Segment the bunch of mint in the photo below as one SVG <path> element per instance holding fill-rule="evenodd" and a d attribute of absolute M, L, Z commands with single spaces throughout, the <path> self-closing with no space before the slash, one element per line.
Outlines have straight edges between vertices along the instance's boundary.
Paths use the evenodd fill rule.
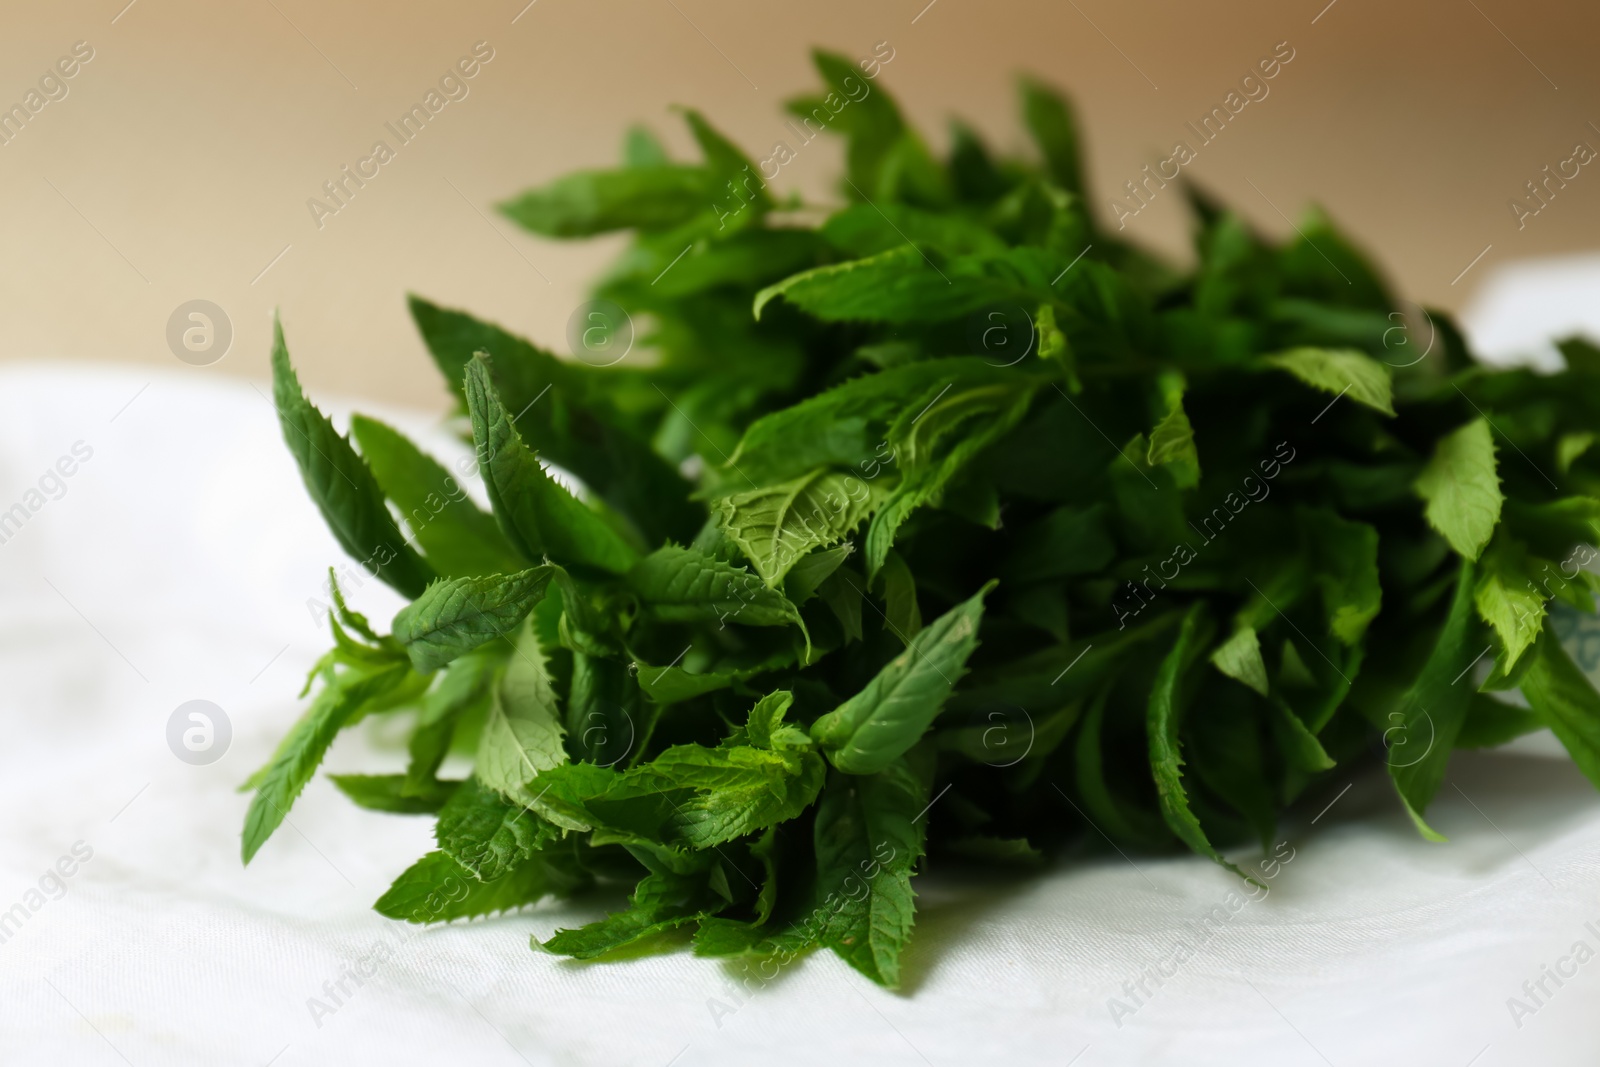
<path fill-rule="evenodd" d="M 790 107 L 847 141 L 844 207 L 824 213 L 773 195 L 760 168 L 692 111 L 685 115 L 704 160 L 675 163 L 647 132 L 630 133 L 622 167 L 572 174 L 502 206 L 532 232 L 570 238 L 630 229 L 636 236 L 580 321 L 641 330 L 628 359 L 563 360 L 466 314 L 414 299 L 410 307 L 429 349 L 463 405 L 492 514 L 480 509 L 447 469 L 384 423 L 357 416 L 346 438 L 303 396 L 279 332 L 273 354 L 276 408 L 307 487 L 344 549 L 411 601 L 382 635 L 335 594 L 334 647 L 312 671 L 312 705 L 259 774 L 243 838 L 246 861 L 274 831 L 340 731 L 373 714 L 406 717 L 410 764 L 392 775 L 334 777 L 349 798 L 376 811 L 437 814 L 437 848 L 398 877 L 377 910 L 416 923 L 479 916 L 618 883 L 632 888 L 627 908 L 542 942 L 543 949 L 586 959 L 674 928 L 688 928 L 696 954 L 779 961 L 823 945 L 876 982 L 896 987 L 914 916 L 913 873 L 927 860 L 1026 869 L 1079 843 L 1194 850 L 1232 867 L 1218 846 L 1272 841 L 1277 815 L 1342 764 L 1384 761 L 1419 831 L 1453 748 L 1489 746 L 1546 726 L 1592 779 L 1600 780 L 1600 698 L 1552 633 L 1551 603 L 1595 610 L 1583 548 L 1600 531 L 1600 349 L 1566 341 L 1567 371 L 1554 375 L 1479 367 L 1443 314 L 1405 325 L 1376 271 L 1319 215 L 1279 246 L 1192 190 L 1198 266 L 1180 271 L 1130 246 L 1090 217 L 1071 111 L 1039 84 L 1022 86 L 1023 112 L 1040 160 L 998 159 L 961 124 L 942 159 L 844 59 L 817 54 L 828 92 Z M 437 777 L 450 752 L 471 756 L 465 780 Z M 1489 694 L 1519 688 L 1526 708 Z"/>

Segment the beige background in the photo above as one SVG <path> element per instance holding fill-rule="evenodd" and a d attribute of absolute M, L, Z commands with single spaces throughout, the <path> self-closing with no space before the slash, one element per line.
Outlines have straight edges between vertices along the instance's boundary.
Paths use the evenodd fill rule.
<path fill-rule="evenodd" d="M 270 308 L 281 306 L 295 356 L 311 389 L 438 406 L 444 395 L 402 308 L 407 289 L 477 312 L 560 349 L 566 320 L 615 243 L 559 244 L 522 235 L 490 210 L 493 202 L 572 168 L 610 163 L 627 122 L 643 119 L 687 151 L 670 103 L 697 105 L 755 154 L 783 135 L 780 101 L 814 84 L 806 50 L 819 43 L 859 57 L 886 40 L 896 53 L 880 80 L 939 145 L 948 115 L 968 115 L 999 148 L 1021 147 L 1012 76 L 1030 70 L 1071 91 L 1081 112 L 1099 208 L 1109 220 L 1111 192 L 1157 158 L 1280 40 L 1296 50 L 1265 100 L 1250 105 L 1187 171 L 1274 234 L 1314 198 L 1380 257 L 1410 297 L 1458 308 L 1495 264 L 1600 244 L 1600 175 L 1587 168 L 1520 232 L 1506 201 L 1583 139 L 1600 149 L 1597 5 L 1576 0 L 1363 0 L 1197 3 L 1156 0 L 978 3 L 973 0 L 779 3 L 682 0 L 339 4 L 294 0 L 95 0 L 12 7 L 0 43 L 0 104 L 18 100 L 75 41 L 88 40 L 96 56 L 0 153 L 1 357 L 139 361 L 197 375 L 265 375 Z M 496 57 L 347 207 L 318 230 L 305 204 L 342 165 L 355 163 L 400 115 L 481 39 Z M 230 355 L 211 368 L 185 369 L 166 348 L 166 321 L 176 305 L 200 297 L 225 307 L 236 330 Z M 1179 199 L 1169 193 L 1128 225 L 1133 234 L 1178 255 L 1185 246 Z M 825 198 L 839 151 L 819 141 L 783 172 L 791 188 Z"/>

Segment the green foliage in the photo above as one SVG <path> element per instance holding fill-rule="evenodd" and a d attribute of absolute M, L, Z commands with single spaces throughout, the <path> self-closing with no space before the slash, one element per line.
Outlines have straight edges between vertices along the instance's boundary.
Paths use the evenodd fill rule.
<path fill-rule="evenodd" d="M 630 132 L 621 167 L 571 175 L 509 201 L 505 213 L 539 235 L 633 234 L 595 294 L 636 319 L 638 355 L 606 368 L 563 359 L 472 315 L 411 298 L 412 317 L 467 419 L 490 511 L 480 510 L 452 472 L 385 424 L 356 416 L 350 444 L 305 398 L 277 333 L 273 384 L 287 445 L 340 546 L 408 599 L 384 635 L 333 592 L 333 648 L 312 672 L 310 708 L 257 775 L 242 846 L 247 861 L 278 826 L 342 729 L 379 714 L 411 730 L 391 773 L 332 776 L 349 799 L 372 811 L 436 816 L 436 849 L 400 875 L 377 909 L 418 924 L 482 916 L 619 883 L 631 889 L 623 908 L 534 943 L 583 960 L 689 935 L 697 954 L 760 961 L 764 975 L 822 947 L 883 986 L 901 986 L 922 863 L 1004 865 L 1013 878 L 1080 847 L 1195 851 L 1242 873 L 1232 849 L 1271 845 L 1280 811 L 1314 787 L 1344 782 L 1364 753 L 1383 752 L 1399 803 L 1421 831 L 1454 749 L 1492 746 L 1547 726 L 1600 785 L 1600 698 L 1554 637 L 1550 601 L 1592 613 L 1600 519 L 1600 348 L 1569 339 L 1563 374 L 1493 370 L 1474 363 L 1458 330 L 1437 313 L 1438 354 L 1393 361 L 1394 301 L 1362 253 L 1316 212 L 1279 246 L 1196 193 L 1196 267 L 1180 272 L 1095 225 L 1071 107 L 1037 82 L 1021 90 L 1036 159 L 1001 159 L 958 124 L 948 158 L 933 153 L 878 83 L 838 55 L 816 53 L 823 90 L 789 104 L 795 115 L 846 141 L 839 203 L 805 206 L 695 111 L 683 112 L 700 161 L 675 162 L 650 133 Z M 1528 709 L 1488 695 L 1520 687 Z"/>

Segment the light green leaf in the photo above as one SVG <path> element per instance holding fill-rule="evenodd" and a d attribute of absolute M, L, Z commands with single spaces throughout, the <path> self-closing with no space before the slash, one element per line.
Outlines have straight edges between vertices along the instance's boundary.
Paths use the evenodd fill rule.
<path fill-rule="evenodd" d="M 1460 555 L 1470 560 L 1476 560 L 1489 540 L 1500 517 L 1503 498 L 1496 469 L 1495 449 L 1491 429 L 1486 418 L 1479 418 L 1438 439 L 1434 452 L 1415 484 L 1416 491 L 1426 502 L 1425 514 L 1430 525 L 1442 535 Z"/>
<path fill-rule="evenodd" d="M 544 656 L 531 619 L 522 628 L 490 704 L 478 747 L 475 774 L 486 786 L 512 798 L 541 771 L 568 761 L 562 742 L 564 731 Z"/>
<path fill-rule="evenodd" d="M 752 707 L 745 730 L 750 744 L 758 748 L 769 749 L 773 747 L 775 733 L 781 738 L 794 739 L 786 732 L 782 733 L 784 717 L 793 703 L 793 693 L 786 690 L 777 690 L 763 697 Z M 801 732 L 800 736 L 809 745 L 809 738 Z"/>
<path fill-rule="evenodd" d="M 1225 675 L 1243 683 L 1264 697 L 1269 694 L 1269 681 L 1261 651 L 1257 631 L 1251 626 L 1238 624 L 1230 637 L 1216 648 L 1211 655 L 1211 662 Z"/>
<path fill-rule="evenodd" d="M 761 177 L 750 160 L 741 150 L 707 122 L 700 112 L 693 109 L 684 109 L 684 116 L 703 155 L 705 168 L 711 176 L 717 202 L 736 214 L 739 227 L 753 222 L 772 207 L 772 200 Z"/>
<path fill-rule="evenodd" d="M 877 774 L 865 776 L 833 775 L 821 796 L 813 831 L 813 846 L 817 859 L 817 875 L 800 914 L 760 925 L 719 918 L 703 921 L 694 941 L 696 955 L 787 961 L 813 947 L 826 946 L 867 977 L 893 990 L 901 983 L 900 957 L 910 937 L 915 908 L 911 877 L 924 852 L 931 769 L 928 762 L 900 758 Z"/>
<path fill-rule="evenodd" d="M 688 498 L 690 486 L 673 466 L 649 446 L 644 428 L 635 429 L 618 406 L 620 368 L 594 368 L 575 360 L 563 360 L 492 323 L 457 310 L 440 307 L 414 295 L 408 298 L 410 311 L 430 353 L 452 392 L 464 399 L 466 370 L 477 352 L 487 352 L 493 362 L 494 381 L 502 404 L 515 413 L 514 426 L 524 443 L 546 461 L 572 473 L 603 500 L 628 518 L 651 544 L 690 537 L 704 520 L 704 510 Z"/>
<path fill-rule="evenodd" d="M 699 921 L 725 903 L 707 890 L 705 876 L 682 876 L 667 872 L 656 872 L 642 879 L 632 895 L 632 906 L 579 928 L 558 930 L 542 944 L 534 939 L 534 946 L 548 952 L 580 959 L 593 959 L 649 936 Z"/>
<path fill-rule="evenodd" d="M 405 683 L 412 671 L 401 663 L 369 674 L 352 669 L 333 675 L 314 700 L 310 708 L 283 741 L 273 759 L 260 776 L 259 786 L 246 817 L 242 846 L 243 861 L 247 864 L 285 818 L 288 811 L 315 771 L 338 733 L 367 705 Z"/>
<path fill-rule="evenodd" d="M 974 356 L 919 361 L 851 379 L 791 406 L 760 417 L 749 425 L 725 469 L 731 484 L 759 487 L 783 482 L 821 468 L 850 469 L 864 482 L 892 476 L 898 459 L 887 438 L 892 426 L 902 419 L 909 423 L 943 390 L 962 391 L 983 385 L 1012 385 L 1019 379 L 1018 368 L 997 367 Z"/>
<path fill-rule="evenodd" d="M 1167 465 L 1178 488 L 1183 489 L 1194 488 L 1199 484 L 1200 472 L 1199 456 L 1194 442 L 1192 427 L 1183 406 L 1183 397 L 1186 386 L 1183 375 L 1174 372 L 1161 375 L 1158 385 L 1161 393 L 1164 412 L 1150 434 L 1146 461 L 1152 466 Z"/>
<path fill-rule="evenodd" d="M 1503 533 L 1494 539 L 1482 560 L 1482 568 L 1474 592 L 1474 601 L 1480 617 L 1494 629 L 1503 647 L 1502 671 L 1509 673 L 1522 655 L 1539 638 L 1546 612 L 1546 598 L 1532 583 L 1532 562 L 1523 543 Z"/>
<path fill-rule="evenodd" d="M 669 849 L 707 850 L 796 817 L 813 802 L 825 776 L 825 764 L 807 737 L 781 725 L 767 740 L 779 742 L 768 748 L 733 743 L 714 748 L 695 744 L 672 745 L 653 759 L 622 772 L 584 764 L 570 764 L 546 771 L 535 784 L 546 802 L 556 806 L 556 816 L 619 836 L 628 843 L 661 845 Z"/>
<path fill-rule="evenodd" d="M 1556 448 L 1556 458 L 1558 470 L 1564 474 L 1568 472 L 1575 461 L 1588 451 L 1597 439 L 1596 434 L 1588 430 L 1563 434 L 1558 438 Z"/>
<path fill-rule="evenodd" d="M 1388 416 L 1395 416 L 1389 370 L 1384 364 L 1357 350 L 1308 347 L 1302 347 L 1263 357 L 1266 364 L 1288 372 L 1314 388 L 1333 394 L 1343 394 L 1347 391 L 1350 398 Z"/>
<path fill-rule="evenodd" d="M 670 801 L 671 811 L 659 829 L 660 839 L 669 844 L 704 850 L 794 818 L 811 805 L 823 783 L 826 765 L 809 743 L 766 749 L 741 745 L 713 748 L 692 744 L 673 746 L 649 762 L 631 769 L 595 806 L 603 811 L 605 802 L 658 794 L 676 794 L 682 797 Z"/>
<path fill-rule="evenodd" d="M 670 704 L 688 700 L 706 693 L 724 689 L 771 669 L 766 665 L 736 670 L 693 672 L 677 666 L 657 666 L 637 663 L 637 675 L 639 687 L 649 699 L 659 704 Z"/>

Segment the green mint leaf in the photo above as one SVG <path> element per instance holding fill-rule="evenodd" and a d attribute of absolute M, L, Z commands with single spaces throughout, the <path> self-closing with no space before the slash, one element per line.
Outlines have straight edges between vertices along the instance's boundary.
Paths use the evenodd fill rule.
<path fill-rule="evenodd" d="M 408 598 L 417 596 L 432 576 L 432 570 L 404 539 L 385 505 L 383 494 L 368 467 L 343 435 L 337 433 L 329 419 L 308 402 L 290 363 L 280 322 L 275 319 L 272 358 L 275 403 L 285 441 L 299 468 L 306 487 L 342 548 L 354 559 L 374 570 L 381 579 Z"/>
<path fill-rule="evenodd" d="M 821 926 L 816 937 L 862 974 L 889 988 L 899 988 L 901 978 L 900 957 L 911 933 L 915 910 L 911 876 L 924 851 L 929 786 L 926 775 L 917 771 L 904 759 L 894 759 L 873 775 L 833 777 L 818 806 L 815 828 L 818 910 Z"/>
<path fill-rule="evenodd" d="M 1103 725 L 1111 689 L 1104 687 L 1090 704 L 1074 744 L 1075 782 L 1079 799 L 1087 810 L 1086 817 L 1115 840 L 1151 846 L 1167 838 L 1160 817 L 1118 796 L 1106 774 L 1106 750 L 1103 738 Z"/>
<path fill-rule="evenodd" d="M 865 203 L 851 205 L 830 216 L 820 230 L 830 244 L 853 257 L 862 258 L 903 247 L 907 244 L 951 255 L 971 253 L 1002 253 L 1006 244 L 985 226 L 963 216 L 938 213 L 903 204 L 886 204 L 879 208 Z"/>
<path fill-rule="evenodd" d="M 663 705 L 679 703 L 709 693 L 728 688 L 772 669 L 778 664 L 724 670 L 692 671 L 673 665 L 658 666 L 636 661 L 638 683 L 641 690 L 651 701 Z"/>
<path fill-rule="evenodd" d="M 1012 381 L 929 397 L 914 416 L 908 407 L 890 428 L 890 442 L 895 446 L 902 474 L 892 491 L 874 513 L 865 540 L 865 557 L 869 575 L 875 575 L 889 551 L 900 526 L 916 508 L 939 499 L 947 487 L 975 458 L 1012 430 L 1026 414 L 1038 384 L 1025 378 Z"/>
<path fill-rule="evenodd" d="M 508 874 L 542 848 L 558 838 L 561 831 L 519 803 L 508 802 L 503 796 L 474 777 L 461 784 L 440 811 L 435 833 L 440 848 L 476 879 L 490 881 Z"/>
<path fill-rule="evenodd" d="M 1195 604 L 1184 616 L 1174 643 L 1160 664 L 1150 690 L 1147 715 L 1149 757 L 1158 793 L 1161 813 L 1169 828 L 1189 848 L 1248 879 L 1247 875 L 1223 856 L 1211 843 L 1192 809 L 1188 792 L 1184 786 L 1179 738 L 1181 715 L 1180 683 L 1187 668 L 1204 642 L 1202 605 Z"/>
<path fill-rule="evenodd" d="M 519 569 L 520 559 L 491 516 L 484 513 L 469 499 L 458 478 L 393 428 L 366 416 L 354 415 L 350 427 L 361 452 L 386 496 L 394 503 L 433 568 L 448 577 L 504 572 Z"/>
<path fill-rule="evenodd" d="M 844 56 L 817 48 L 811 55 L 828 92 L 820 96 L 805 96 L 788 102 L 787 107 L 801 124 L 842 134 L 847 138 L 845 194 L 853 199 L 872 198 L 880 201 L 897 199 L 894 179 L 886 180 L 886 172 L 892 170 L 895 149 L 911 134 L 899 111 L 881 84 L 865 76 L 866 71 Z M 887 62 L 894 58 L 894 49 L 884 58 L 881 43 L 873 52 L 878 61 Z"/>
<path fill-rule="evenodd" d="M 1535 646 L 1531 664 L 1522 679 L 1521 690 L 1538 719 L 1553 731 L 1586 777 L 1600 787 L 1600 696 L 1590 681 L 1571 660 L 1549 623 Z"/>
<path fill-rule="evenodd" d="M 1474 695 L 1456 742 L 1457 748 L 1476 749 L 1493 748 L 1545 727 L 1545 720 L 1536 711 L 1503 702 L 1485 693 L 1479 692 Z M 1600 753 L 1600 744 L 1592 750 Z M 1537 656 L 1529 658 L 1530 664 Z"/>
<path fill-rule="evenodd" d="M 843 472 L 820 468 L 798 478 L 769 487 L 734 493 L 717 501 L 717 516 L 727 536 L 745 555 L 768 586 L 776 586 L 800 559 L 814 549 L 827 548 L 844 539 L 870 514 L 887 491 L 881 481 L 865 481 Z"/>
<path fill-rule="evenodd" d="M 1085 195 L 1085 189 L 1076 120 L 1069 105 L 1060 95 L 1037 81 L 1025 78 L 1021 83 L 1022 106 L 1024 122 L 1039 148 L 1051 177 L 1064 189 L 1080 197 Z"/>
<path fill-rule="evenodd" d="M 1445 840 L 1422 819 L 1427 805 L 1442 783 L 1451 750 L 1467 714 L 1473 690 L 1469 680 L 1462 677 L 1484 650 L 1488 641 L 1474 614 L 1475 567 L 1470 560 L 1462 560 L 1447 616 L 1425 664 L 1387 717 L 1384 734 L 1390 774 L 1402 801 L 1421 834 L 1431 841 Z"/>
<path fill-rule="evenodd" d="M 751 423 L 728 461 L 729 485 L 748 489 L 783 482 L 822 467 L 850 469 L 860 481 L 870 482 L 893 475 L 897 457 L 887 438 L 891 427 L 901 418 L 911 422 L 942 389 L 963 390 L 982 385 L 1014 383 L 1018 377 L 1016 369 L 997 367 L 979 358 L 963 357 L 923 361 L 852 379 L 784 409 L 767 414 Z"/>
<path fill-rule="evenodd" d="M 567 746 L 573 757 L 609 768 L 640 752 L 648 740 L 656 711 L 641 704 L 642 692 L 627 662 L 574 650 L 570 691 L 566 714 Z"/>
<path fill-rule="evenodd" d="M 977 645 L 979 624 L 990 584 L 928 625 L 856 695 L 812 724 L 811 734 L 822 745 L 834 767 L 849 775 L 876 774 L 910 749 L 922 738 L 965 670 L 966 661 Z"/>
<path fill-rule="evenodd" d="M 414 669 L 426 673 L 444 666 L 458 657 L 515 630 L 545 594 L 553 573 L 550 567 L 537 567 L 508 574 L 443 579 L 431 583 L 419 598 L 398 613 L 393 621 L 393 636 L 404 646 Z"/>
<path fill-rule="evenodd" d="M 684 116 L 703 155 L 705 168 L 710 172 L 720 221 L 724 212 L 733 216 L 741 227 L 757 220 L 774 206 L 760 173 L 744 152 L 711 126 L 697 110 L 685 109 Z"/>
<path fill-rule="evenodd" d="M 386 917 L 422 925 L 509 912 L 537 902 L 551 894 L 564 895 L 585 884 L 587 879 L 568 865 L 560 865 L 541 858 L 530 859 L 495 881 L 479 881 L 445 852 L 432 851 L 404 872 L 373 906 Z"/>
<path fill-rule="evenodd" d="M 651 874 L 642 879 L 634 893 L 632 906 L 577 929 L 558 930 L 543 943 L 534 940 L 534 946 L 550 953 L 581 959 L 593 959 L 650 936 L 697 922 L 712 914 L 716 903 L 706 887 L 704 878 L 663 872 Z"/>
<path fill-rule="evenodd" d="M 542 771 L 568 761 L 562 741 L 564 731 L 555 692 L 534 627 L 525 623 L 515 641 L 503 675 L 492 694 L 477 752 L 475 774 L 487 787 L 509 797 L 515 796 Z"/>
<path fill-rule="evenodd" d="M 248 863 L 281 823 L 324 757 L 336 736 L 365 706 L 403 684 L 411 673 L 404 664 L 387 667 L 369 675 L 351 669 L 334 676 L 321 690 L 302 719 L 294 727 L 262 774 L 256 794 L 247 814 L 242 843 L 243 862 Z"/>
<path fill-rule="evenodd" d="M 433 790 L 436 774 L 448 752 L 462 718 L 470 713 L 486 708 L 499 662 L 487 655 L 477 654 L 460 657 L 441 672 L 435 685 L 422 697 L 416 726 L 408 744 L 410 759 L 405 778 L 405 790 L 408 795 L 426 796 Z"/>
<path fill-rule="evenodd" d="M 710 205 L 725 177 L 714 176 L 704 167 L 662 163 L 646 167 L 572 173 L 497 206 L 503 214 L 532 232 L 551 237 L 586 237 L 619 229 L 664 230 L 711 214 Z"/>
<path fill-rule="evenodd" d="M 1524 652 L 1537 641 L 1542 631 L 1546 610 L 1546 597 L 1534 583 L 1539 569 L 1521 542 L 1502 533 L 1494 539 L 1481 561 L 1482 567 L 1474 592 L 1474 600 L 1479 616 L 1492 627 L 1502 646 L 1501 669 L 1507 673 L 1513 669 Z"/>
<path fill-rule="evenodd" d="M 674 467 L 643 440 L 648 431 L 632 424 L 615 408 L 619 368 L 594 368 L 558 358 L 497 326 L 459 311 L 440 307 L 413 295 L 408 302 L 413 319 L 451 390 L 465 402 L 464 382 L 467 369 L 477 351 L 488 352 L 494 361 L 494 379 L 504 405 L 515 414 L 515 427 L 528 447 L 576 477 L 636 526 L 651 544 L 668 538 L 685 539 L 704 521 L 704 510 L 688 499 L 689 487 Z"/>
<path fill-rule="evenodd" d="M 739 746 L 712 749 L 697 745 L 681 745 L 666 749 L 655 759 L 633 769 L 599 801 L 601 811 L 609 803 L 644 795 L 668 795 L 671 811 L 658 830 L 665 842 L 694 849 L 710 848 L 793 818 L 809 807 L 821 788 L 826 769 L 822 759 L 808 746 L 782 745 L 773 749 Z"/>
<path fill-rule="evenodd" d="M 689 549 L 669 545 L 643 558 L 627 575 L 628 583 L 644 603 L 663 619 L 695 619 L 755 626 L 803 625 L 798 610 L 782 593 L 764 584 L 756 574 Z"/>
<path fill-rule="evenodd" d="M 759 320 L 768 304 L 778 296 L 821 321 L 905 324 L 951 321 L 994 306 L 1019 303 L 1031 305 L 1050 295 L 1051 267 L 1058 272 L 1069 264 L 1071 256 L 1058 257 L 1029 249 L 948 257 L 907 245 L 865 258 L 811 269 L 766 287 L 754 296 L 753 311 Z"/>
<path fill-rule="evenodd" d="M 889 551 L 874 581 L 874 588 L 884 603 L 884 621 L 892 633 L 904 644 L 908 644 L 921 631 L 923 623 L 917 597 L 915 577 L 899 553 Z"/>
<path fill-rule="evenodd" d="M 623 151 L 623 163 L 629 167 L 650 167 L 662 165 L 670 162 L 666 149 L 655 135 L 644 125 L 634 125 L 628 129 L 625 135 Z"/>
<path fill-rule="evenodd" d="M 1336 765 L 1314 733 L 1286 701 L 1280 698 L 1271 702 L 1277 713 L 1273 720 L 1274 729 L 1279 741 L 1279 746 L 1289 759 L 1292 765 L 1303 771 L 1314 773 L 1330 769 Z"/>
<path fill-rule="evenodd" d="M 1288 372 L 1306 384 L 1322 391 L 1351 399 L 1391 417 L 1395 416 L 1390 372 L 1384 364 L 1357 350 L 1302 347 L 1263 357 L 1263 363 Z"/>
<path fill-rule="evenodd" d="M 1264 697 L 1269 696 L 1269 683 L 1266 666 L 1261 651 L 1258 634 L 1254 627 L 1247 625 L 1237 625 L 1232 635 L 1214 649 L 1211 655 L 1211 662 L 1225 675 L 1241 682 Z"/>
<path fill-rule="evenodd" d="M 587 565 L 617 574 L 626 571 L 639 557 L 614 528 L 550 477 L 531 450 L 524 444 L 494 388 L 486 359 L 476 356 L 466 371 L 467 400 L 475 439 L 485 471 L 485 479 L 497 519 L 508 537 L 530 562 L 547 554 L 558 563 Z"/>
<path fill-rule="evenodd" d="M 328 778 L 349 798 L 359 806 L 371 810 L 397 814 L 429 814 L 438 812 L 456 791 L 459 783 L 432 780 L 422 789 L 408 789 L 406 775 L 332 775 Z"/>
<path fill-rule="evenodd" d="M 1330 509 L 1304 509 L 1300 514 L 1301 527 L 1310 543 L 1315 564 L 1314 580 L 1320 591 L 1331 631 L 1338 640 L 1349 647 L 1358 643 L 1382 607 L 1382 589 L 1379 570 L 1380 537 L 1376 528 L 1366 523 L 1347 520 Z"/>
<path fill-rule="evenodd" d="M 844 563 L 854 551 L 854 545 L 847 542 L 826 550 L 815 550 L 800 558 L 790 569 L 784 579 L 784 587 L 789 600 L 798 607 L 803 605 L 816 595 L 821 587 Z"/>
<path fill-rule="evenodd" d="M 790 734 L 782 730 L 785 716 L 793 702 L 793 693 L 779 689 L 765 696 L 755 704 L 750 713 L 746 727 L 746 735 L 751 745 L 764 750 L 774 748 L 774 734 L 778 735 L 780 743 Z"/>
<path fill-rule="evenodd" d="M 1440 438 L 1430 459 L 1415 483 L 1416 492 L 1426 501 L 1425 515 L 1430 525 L 1441 534 L 1460 555 L 1470 560 L 1476 560 L 1488 542 L 1500 518 L 1503 496 L 1496 468 L 1495 446 L 1487 418 L 1479 418 Z"/>
<path fill-rule="evenodd" d="M 1152 466 L 1167 465 L 1172 473 L 1174 482 L 1181 489 L 1195 488 L 1199 484 L 1200 474 L 1199 456 L 1194 443 L 1192 427 L 1183 407 L 1183 397 L 1186 384 L 1181 374 L 1163 375 L 1158 382 L 1162 398 L 1163 413 L 1150 434 L 1146 460 Z"/>

